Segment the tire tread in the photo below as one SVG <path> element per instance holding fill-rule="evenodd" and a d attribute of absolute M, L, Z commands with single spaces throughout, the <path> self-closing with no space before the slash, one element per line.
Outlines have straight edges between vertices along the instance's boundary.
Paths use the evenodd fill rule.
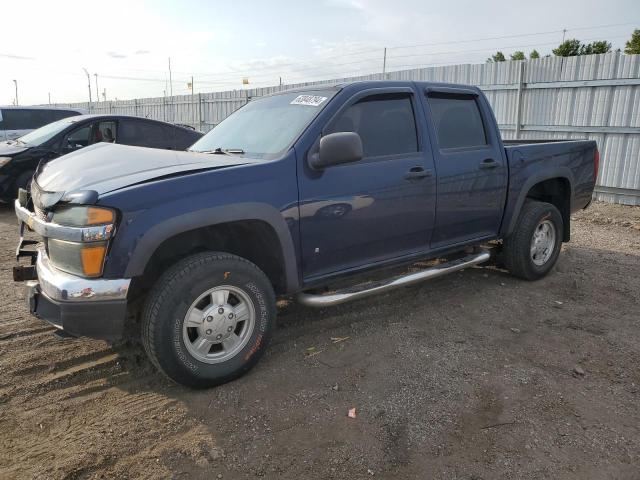
<path fill-rule="evenodd" d="M 270 284 L 269 280 L 262 270 L 248 260 L 232 254 L 221 252 L 204 252 L 189 256 L 179 261 L 168 269 L 156 282 L 145 303 L 142 315 L 141 338 L 144 349 L 153 365 L 169 380 L 174 381 L 164 369 L 160 363 L 153 339 L 153 333 L 156 329 L 159 318 L 160 305 L 164 303 L 174 290 L 174 285 L 183 280 L 193 269 L 226 260 L 237 261 L 250 268 L 257 276 L 261 276 L 266 282 Z"/>

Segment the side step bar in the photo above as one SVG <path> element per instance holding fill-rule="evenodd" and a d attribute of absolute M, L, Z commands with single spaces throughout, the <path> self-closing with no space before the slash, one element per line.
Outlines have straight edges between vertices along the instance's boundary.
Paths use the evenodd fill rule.
<path fill-rule="evenodd" d="M 312 307 L 324 307 L 338 305 L 350 301 L 366 297 L 374 294 L 385 293 L 394 289 L 411 285 L 461 270 L 487 261 L 491 258 L 489 252 L 482 252 L 482 253 L 470 255 L 417 272 L 394 277 L 377 283 L 373 286 L 360 290 L 345 290 L 323 295 L 302 292 L 297 295 L 297 299 L 301 304 Z"/>

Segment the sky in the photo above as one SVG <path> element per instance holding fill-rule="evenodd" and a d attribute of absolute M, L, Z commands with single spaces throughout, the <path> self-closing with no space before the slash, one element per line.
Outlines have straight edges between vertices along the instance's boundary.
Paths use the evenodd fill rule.
<path fill-rule="evenodd" d="M 101 100 L 127 99 L 192 93 L 188 85 L 193 75 L 195 93 L 292 83 L 382 72 L 385 46 L 387 48 L 386 71 L 460 63 L 481 63 L 498 49 L 507 54 L 519 49 L 528 53 L 535 48 L 543 55 L 559 44 L 564 36 L 589 41 L 605 39 L 621 49 L 635 28 L 640 28 L 640 0 L 540 0 L 533 2 L 490 0 L 437 1 L 431 0 L 273 0 L 267 1 L 187 0 L 177 1 L 111 0 L 107 2 L 24 0 L 3 3 L 0 27 L 0 105 L 12 105 L 15 100 L 15 79 L 18 86 L 18 102 L 23 105 L 88 101 L 89 94 L 86 71 L 90 74 L 92 99 L 96 101 L 96 79 Z M 172 83 L 167 71 L 171 57 Z"/>

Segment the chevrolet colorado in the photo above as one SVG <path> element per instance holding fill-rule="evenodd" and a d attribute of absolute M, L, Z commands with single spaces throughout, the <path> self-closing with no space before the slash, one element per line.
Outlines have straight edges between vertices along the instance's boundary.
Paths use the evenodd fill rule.
<path fill-rule="evenodd" d="M 34 175 L 29 191 L 22 190 L 14 206 L 23 232 L 26 227 L 42 237 L 41 241 L 21 239 L 17 256 L 31 258 L 31 265 L 17 265 L 13 278 L 26 282 L 31 313 L 72 335 L 116 340 L 137 317 L 145 350 L 156 367 L 174 381 L 193 387 L 208 387 L 234 379 L 252 367 L 265 350 L 275 326 L 276 298 L 295 295 L 304 305 L 325 307 L 383 292 L 489 261 L 495 255 L 514 276 L 536 281 L 551 270 L 570 235 L 570 214 L 589 205 L 598 171 L 599 156 L 595 141 L 503 142 L 488 101 L 478 87 L 418 82 L 383 81 L 354 83 L 285 92 L 254 99 L 219 124 L 184 153 L 101 143 L 43 164 Z M 387 269 L 433 259 L 432 267 L 392 276 Z M 354 278 L 375 271 L 384 278 L 358 284 Z"/>

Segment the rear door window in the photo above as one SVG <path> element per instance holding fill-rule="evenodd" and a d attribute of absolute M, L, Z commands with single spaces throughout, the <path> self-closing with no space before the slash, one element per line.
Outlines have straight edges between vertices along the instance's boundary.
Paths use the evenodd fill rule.
<path fill-rule="evenodd" d="M 418 151 L 418 144 L 415 120 L 410 94 L 393 94 L 373 95 L 360 100 L 346 109 L 330 127 L 329 133 L 342 132 L 357 132 L 361 138 L 365 157 L 372 157 L 413 153 Z"/>
<path fill-rule="evenodd" d="M 127 145 L 148 147 L 153 148 L 173 148 L 173 132 L 166 128 L 164 125 L 142 120 L 130 119 L 125 119 L 120 121 L 120 127 L 118 131 L 118 143 Z"/>
<path fill-rule="evenodd" d="M 471 95 L 449 94 L 433 93 L 428 96 L 428 101 L 437 135 L 438 143 L 441 149 L 480 147 L 487 145 L 487 138 L 481 114 L 475 97 Z"/>

